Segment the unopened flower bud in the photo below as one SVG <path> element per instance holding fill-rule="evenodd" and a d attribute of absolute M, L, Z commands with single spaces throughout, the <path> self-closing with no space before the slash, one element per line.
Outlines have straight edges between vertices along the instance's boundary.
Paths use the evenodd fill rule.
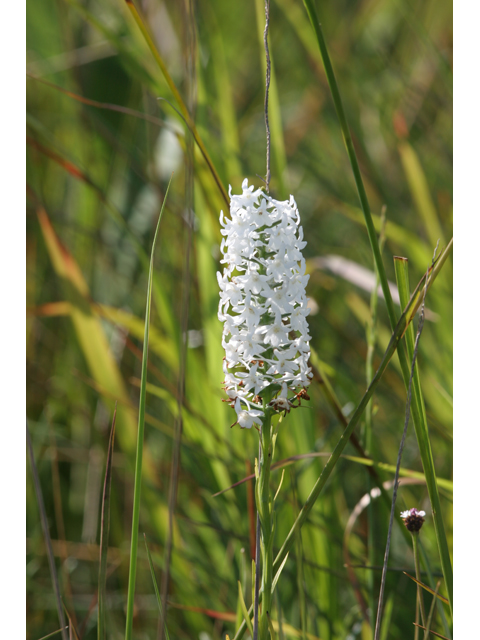
<path fill-rule="evenodd" d="M 421 528 L 425 520 L 425 511 L 419 511 L 414 508 L 400 513 L 400 517 L 404 519 L 404 523 L 406 527 L 409 531 L 413 533 L 418 532 Z"/>

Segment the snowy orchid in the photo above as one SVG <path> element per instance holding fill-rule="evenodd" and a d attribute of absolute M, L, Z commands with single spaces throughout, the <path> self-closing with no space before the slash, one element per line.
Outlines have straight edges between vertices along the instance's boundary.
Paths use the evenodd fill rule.
<path fill-rule="evenodd" d="M 261 424 L 264 413 L 260 396 L 268 386 L 277 385 L 276 389 L 281 390 L 280 396 L 270 402 L 270 407 L 275 411 L 289 410 L 292 405 L 287 397 L 289 388 L 292 392 L 309 385 L 312 375 L 308 362 L 310 354 L 307 318 L 309 311 L 305 289 L 309 276 L 305 274 L 306 267 L 302 252 L 305 246 L 299 213 L 293 195 L 289 201 L 275 201 L 261 189 L 256 190 L 244 179 L 241 195 L 232 195 L 230 187 L 230 220 L 220 213 L 221 232 L 224 237 L 221 245 L 223 274 L 217 274 L 220 291 L 218 317 L 224 324 L 222 343 L 226 353 L 223 367 L 225 376 L 224 387 L 231 405 L 237 411 L 237 423 L 243 428 L 250 428 L 255 424 Z"/>

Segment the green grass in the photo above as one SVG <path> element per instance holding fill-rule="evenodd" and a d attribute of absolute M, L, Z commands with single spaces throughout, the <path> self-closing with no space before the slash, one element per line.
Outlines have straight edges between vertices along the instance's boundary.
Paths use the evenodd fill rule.
<path fill-rule="evenodd" d="M 118 405 L 112 461 L 108 553 L 102 540 L 102 614 L 107 639 L 125 639 L 132 529 L 148 538 L 148 550 L 137 542 L 135 596 L 131 586 L 128 610 L 134 638 L 157 638 L 160 586 L 168 557 L 170 481 L 175 452 L 175 424 L 183 420 L 172 535 L 166 627 L 171 638 L 234 638 L 237 620 L 252 604 L 252 481 L 212 497 L 247 476 L 258 451 L 258 432 L 230 428 L 236 416 L 222 400 L 222 327 L 217 318 L 220 231 L 219 212 L 228 210 L 228 184 L 237 193 L 244 177 L 260 186 L 265 170 L 264 83 L 261 3 L 195 3 L 196 79 L 186 73 L 191 24 L 182 3 L 135 4 L 111 0 L 85 4 L 70 0 L 64 3 L 28 3 L 27 158 L 28 205 L 27 216 L 27 415 L 66 617 L 85 640 L 97 638 L 101 499 L 114 404 Z M 310 276 L 307 293 L 319 308 L 308 317 L 318 376 L 309 387 L 310 400 L 282 420 L 275 448 L 275 462 L 293 457 L 276 500 L 273 625 L 277 637 L 372 638 L 371 615 L 364 616 L 358 594 L 375 613 L 389 516 L 385 493 L 359 515 L 347 540 L 352 571 L 344 567 L 343 540 L 348 519 L 364 495 L 393 476 L 405 415 L 405 372 L 409 371 L 414 333 L 399 341 L 411 313 L 401 314 L 409 298 L 408 283 L 400 287 L 401 306 L 389 299 L 385 281 L 395 282 L 394 256 L 408 257 L 410 285 L 418 283 L 429 266 L 437 239 L 445 248 L 452 234 L 451 127 L 451 7 L 431 1 L 407 8 L 397 1 L 317 3 L 318 21 L 311 1 L 271 0 L 270 18 L 272 171 L 270 194 L 280 200 L 294 194 L 302 218 Z M 419 483 L 400 485 L 396 511 L 416 506 L 428 512 L 419 540 L 422 582 L 451 602 L 452 496 L 452 268 L 449 248 L 426 297 L 427 317 L 420 343 L 412 406 L 414 424 L 407 436 L 401 475 Z M 56 632 L 61 626 L 32 478 L 27 485 L 27 628 L 31 640 Z M 412 637 L 417 585 L 398 569 L 415 574 L 412 547 L 394 521 L 381 638 Z M 317 257 L 341 256 L 373 272 L 374 259 L 385 293 L 376 304 L 376 345 L 372 353 L 370 292 L 318 265 Z M 431 631 L 451 636 L 451 607 L 423 592 Z M 189 280 L 183 273 L 188 242 L 187 185 L 192 174 L 195 218 Z M 144 397 L 144 450 L 139 497 L 140 466 L 135 463 L 139 398 Z M 147 283 L 151 282 L 152 301 L 148 363 L 143 355 Z M 184 407 L 180 417 L 177 401 L 183 339 L 187 339 Z M 175 171 L 158 234 L 154 260 L 149 255 L 171 172 Z M 386 207 L 385 243 L 381 255 L 377 244 L 382 206 Z M 283 470 L 272 465 L 270 486 L 274 496 Z M 373 387 L 365 395 L 366 358 L 371 360 Z M 197 83 L 195 118 L 188 107 L 192 82 Z M 294 523 L 304 503 L 308 505 L 300 536 Z M 188 294 L 187 337 L 180 329 Z M 185 134 L 188 126 L 196 143 L 192 157 Z M 323 30 L 314 32 L 308 14 Z M 322 44 L 328 47 L 330 71 Z"/>

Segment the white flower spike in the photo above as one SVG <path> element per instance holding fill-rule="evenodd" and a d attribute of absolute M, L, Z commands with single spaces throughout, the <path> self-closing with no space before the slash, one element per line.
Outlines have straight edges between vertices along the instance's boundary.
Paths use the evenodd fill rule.
<path fill-rule="evenodd" d="M 226 352 L 223 366 L 225 375 L 224 388 L 237 414 L 237 423 L 243 428 L 250 428 L 255 424 L 261 425 L 264 413 L 259 395 L 270 385 L 277 384 L 280 396 L 270 402 L 272 410 L 288 412 L 293 405 L 287 397 L 287 388 L 294 392 L 299 388 L 306 389 L 313 377 L 308 362 L 310 354 L 307 316 L 309 312 L 305 290 L 309 277 L 305 272 L 305 261 L 301 252 L 305 246 L 299 213 L 293 196 L 287 201 L 280 202 L 270 197 L 261 189 L 254 190 L 245 178 L 242 185 L 242 195 L 232 195 L 230 186 L 230 220 L 220 213 L 221 232 L 224 237 L 221 244 L 223 275 L 217 274 L 220 290 L 218 317 L 224 324 L 222 344 Z M 295 398 L 308 398 L 306 392 L 300 391 Z"/>

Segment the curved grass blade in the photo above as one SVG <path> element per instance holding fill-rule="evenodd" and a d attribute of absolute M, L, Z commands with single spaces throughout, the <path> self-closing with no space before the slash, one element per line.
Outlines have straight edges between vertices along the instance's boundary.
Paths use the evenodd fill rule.
<path fill-rule="evenodd" d="M 404 571 L 403 573 L 417 584 L 428 592 L 436 597 L 446 604 L 449 605 L 449 603 L 448 599 L 443 596 L 429 587 L 429 586 L 422 582 L 418 580 L 414 577 L 408 573 Z"/>
<path fill-rule="evenodd" d="M 250 620 L 250 616 L 245 603 L 243 595 L 242 588 L 240 581 L 238 581 L 238 598 L 242 611 L 244 620 L 247 627 L 253 639 L 254 635 L 252 624 Z"/>
<path fill-rule="evenodd" d="M 445 636 L 431 630 L 430 629 L 429 633 L 434 636 L 442 639 L 443 640 L 449 640 L 449 638 Z M 413 623 L 415 626 L 425 631 L 427 630 L 426 627 L 423 626 L 415 623 Z"/>
<path fill-rule="evenodd" d="M 159 228 L 172 179 L 170 179 L 160 213 L 152 246 L 147 291 L 142 365 L 139 409 L 134 488 L 134 495 L 132 525 L 131 546 L 127 601 L 127 613 L 125 639 L 132 640 L 134 599 L 138 544 L 138 531 L 141 493 L 141 486 L 145 417 L 148 351 L 153 274 L 153 259 Z"/>
<path fill-rule="evenodd" d="M 147 556 L 150 570 L 154 587 L 157 604 L 159 609 L 160 615 L 162 615 L 162 606 L 161 599 L 156 578 L 153 563 L 147 542 L 146 536 L 144 533 L 144 538 Z M 165 623 L 164 627 L 165 635 L 166 639 L 169 640 L 168 630 Z"/>
<path fill-rule="evenodd" d="M 97 636 L 98 640 L 104 640 L 106 637 L 105 621 L 106 617 L 106 590 L 108 541 L 110 524 L 110 503 L 113 455 L 116 417 L 116 406 L 115 406 L 107 453 L 106 466 L 102 502 L 101 520 L 100 543 L 100 560 L 98 590 L 98 617 Z"/>
<path fill-rule="evenodd" d="M 294 455 L 276 462 L 271 465 L 271 471 L 291 465 L 298 461 L 316 458 L 329 457 L 332 452 L 309 452 L 311 453 Z M 387 463 L 375 462 L 369 458 L 362 458 L 345 454 L 341 454 L 340 458 L 369 467 L 374 465 L 380 469 L 389 472 L 395 473 L 395 466 Z M 400 469 L 400 477 L 411 478 L 426 481 L 424 473 L 415 471 L 408 469 Z M 235 483 L 211 496 L 213 498 L 222 494 L 255 478 L 255 474 L 250 474 Z M 438 485 L 446 490 L 453 492 L 453 482 L 444 478 L 437 478 Z"/>
<path fill-rule="evenodd" d="M 69 640 L 80 640 L 79 635 L 74 625 L 73 625 L 71 617 L 66 607 L 62 602 L 64 610 L 67 616 L 69 624 L 68 626 L 69 630 Z"/>
<path fill-rule="evenodd" d="M 444 239 L 438 215 L 429 190 L 426 177 L 417 155 L 412 146 L 408 142 L 404 141 L 398 145 L 400 157 L 410 190 L 416 206 L 416 208 L 421 217 L 430 242 L 434 246 L 438 239 L 443 245 Z"/>
<path fill-rule="evenodd" d="M 63 629 L 60 629 L 59 629 L 39 639 L 40 640 L 46 640 L 60 633 L 62 633 Z M 64 629 L 68 629 L 68 627 L 67 625 Z"/>
<path fill-rule="evenodd" d="M 113 111 L 116 112 L 134 117 L 156 125 L 160 127 L 165 127 L 175 135 L 179 135 L 173 127 L 163 120 L 154 116 L 126 107 L 110 103 L 106 103 L 87 98 L 65 89 L 42 78 L 36 76 L 30 73 L 26 73 L 27 77 L 48 86 L 81 103 L 90 106 L 100 109 Z"/>

